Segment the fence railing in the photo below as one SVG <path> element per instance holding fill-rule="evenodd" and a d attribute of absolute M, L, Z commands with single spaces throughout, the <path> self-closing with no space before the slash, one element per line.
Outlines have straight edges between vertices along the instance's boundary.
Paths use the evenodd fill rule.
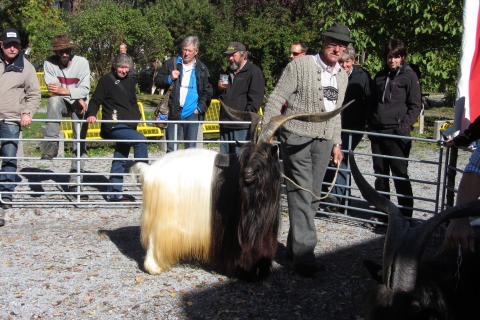
<path fill-rule="evenodd" d="M 84 159 L 78 153 L 67 157 L 59 157 L 52 160 L 40 160 L 40 156 L 22 155 L 17 155 L 18 165 L 16 182 L 4 182 L 4 184 L 16 184 L 16 189 L 13 195 L 14 200 L 13 205 L 30 207 L 43 206 L 109 206 L 142 205 L 141 190 L 137 182 L 130 178 L 128 171 L 124 173 L 124 184 L 123 193 L 136 197 L 136 202 L 132 203 L 118 202 L 114 203 L 105 201 L 106 187 L 110 184 L 108 180 L 111 162 L 114 158 L 113 153 L 108 156 L 96 156 L 90 155 Z M 437 140 L 413 138 L 407 138 L 425 145 L 422 149 L 429 150 L 425 156 L 418 156 L 414 151 L 409 159 L 409 168 L 415 168 L 415 172 L 427 173 L 421 176 L 410 173 L 410 179 L 414 192 L 414 218 L 422 218 L 436 213 L 444 207 L 446 184 L 445 172 L 448 168 L 446 160 L 448 155 Z M 346 191 L 345 195 L 336 195 L 344 200 L 344 204 L 338 204 L 339 213 L 325 212 L 325 206 L 331 206 L 331 203 L 320 202 L 318 213 L 361 221 L 367 221 L 369 216 L 377 212 L 361 196 L 355 184 L 350 175 L 350 168 L 348 164 L 346 171 L 347 175 Z M 356 162 L 360 164 L 361 172 L 372 185 L 377 175 L 373 173 L 372 160 L 373 155 L 370 151 L 370 145 L 368 141 L 362 141 L 355 151 Z M 201 139 L 196 140 L 198 147 L 218 148 L 219 140 L 205 140 Z M 27 139 L 21 138 L 17 140 L 30 148 L 38 148 L 43 139 Z M 183 141 L 180 136 L 170 140 L 148 140 L 148 144 L 157 144 L 161 145 L 167 142 L 173 142 L 180 148 Z M 97 145 L 112 144 L 118 140 L 87 140 L 87 151 L 93 142 Z M 82 172 L 79 165 L 75 171 L 70 169 L 72 161 L 85 162 L 85 168 Z M 161 150 L 148 155 L 151 162 L 164 154 Z M 51 140 L 67 143 L 78 144 L 83 141 L 79 139 L 64 141 L 60 138 Z M 81 192 L 70 192 L 68 187 L 73 185 L 81 186 Z M 398 196 L 392 186 L 390 196 L 395 204 Z M 134 162 L 132 151 L 127 165 L 128 169 Z M 70 121 L 74 126 L 85 120 L 59 120 Z M 366 133 L 358 131 L 345 131 L 352 135 Z M 81 200 L 81 195 L 89 195 L 89 200 Z M 283 195 L 282 205 L 286 207 L 286 196 Z M 169 122 L 170 126 L 183 121 Z M 342 146 L 346 152 L 351 146 Z M 70 181 L 72 177 L 76 179 L 74 183 Z M 392 139 L 398 136 L 387 136 Z M 236 143 L 234 140 L 227 143 Z M 326 187 L 330 184 L 325 182 Z"/>

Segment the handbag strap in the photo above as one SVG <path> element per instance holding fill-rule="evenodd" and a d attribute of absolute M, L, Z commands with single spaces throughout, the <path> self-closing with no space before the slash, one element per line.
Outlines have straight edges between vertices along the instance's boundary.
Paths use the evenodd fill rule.
<path fill-rule="evenodd" d="M 174 58 L 173 61 L 173 70 L 177 70 L 177 66 L 176 59 L 178 58 Z M 172 90 L 174 85 L 174 81 L 172 81 L 172 83 L 168 89 L 168 91 L 171 91 Z"/>
<path fill-rule="evenodd" d="M 167 92 L 163 95 L 165 96 L 173 90 L 174 85 L 174 81 L 172 81 L 172 82 L 168 89 L 167 88 Z M 177 70 L 177 67 L 176 58 L 174 58 L 173 63 L 173 70 Z"/>

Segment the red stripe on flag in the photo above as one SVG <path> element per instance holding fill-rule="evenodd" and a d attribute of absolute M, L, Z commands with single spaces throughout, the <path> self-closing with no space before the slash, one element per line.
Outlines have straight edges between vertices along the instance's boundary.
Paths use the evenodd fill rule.
<path fill-rule="evenodd" d="M 477 14 L 477 18 L 475 40 L 475 51 L 472 58 L 472 62 L 471 66 L 469 84 L 469 118 L 472 123 L 480 114 L 480 43 L 479 39 L 480 33 L 480 8 Z"/>

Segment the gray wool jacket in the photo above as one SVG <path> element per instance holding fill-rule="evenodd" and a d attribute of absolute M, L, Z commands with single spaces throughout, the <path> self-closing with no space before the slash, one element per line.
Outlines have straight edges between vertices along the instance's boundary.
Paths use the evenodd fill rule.
<path fill-rule="evenodd" d="M 285 69 L 278 83 L 268 98 L 265 108 L 263 123 L 268 123 L 273 116 L 279 115 L 283 104 L 287 102 L 288 106 L 283 114 L 287 115 L 301 113 L 325 113 L 323 90 L 321 82 L 321 76 L 322 68 L 315 63 L 314 56 L 304 56 L 290 62 Z M 332 140 L 334 144 L 341 144 L 341 115 L 339 114 L 326 122 L 318 123 L 305 122 L 297 120 L 291 120 L 284 124 L 284 128 L 290 132 L 303 137 L 316 138 Z M 346 88 L 348 84 L 348 76 L 342 68 L 338 68 L 339 70 L 336 75 L 338 90 L 338 99 L 336 103 L 336 108 L 341 107 L 344 100 Z"/>

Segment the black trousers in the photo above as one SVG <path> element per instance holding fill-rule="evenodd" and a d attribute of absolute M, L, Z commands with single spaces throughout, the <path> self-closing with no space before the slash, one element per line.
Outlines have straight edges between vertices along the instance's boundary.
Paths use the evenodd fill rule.
<path fill-rule="evenodd" d="M 412 207 L 414 203 L 413 198 L 409 198 L 404 196 L 413 196 L 412 188 L 408 174 L 408 161 L 401 159 L 393 159 L 373 156 L 373 165 L 374 173 L 389 176 L 391 171 L 392 176 L 402 178 L 393 180 L 396 191 L 398 195 L 398 205 L 407 208 L 399 208 L 403 215 L 407 217 L 412 217 L 413 211 Z M 380 155 L 407 158 L 409 157 L 411 146 L 411 140 L 403 139 L 376 137 L 370 136 L 372 153 Z M 375 183 L 375 190 L 390 193 L 389 178 L 377 177 Z M 384 196 L 389 199 L 389 195 L 385 194 Z"/>

